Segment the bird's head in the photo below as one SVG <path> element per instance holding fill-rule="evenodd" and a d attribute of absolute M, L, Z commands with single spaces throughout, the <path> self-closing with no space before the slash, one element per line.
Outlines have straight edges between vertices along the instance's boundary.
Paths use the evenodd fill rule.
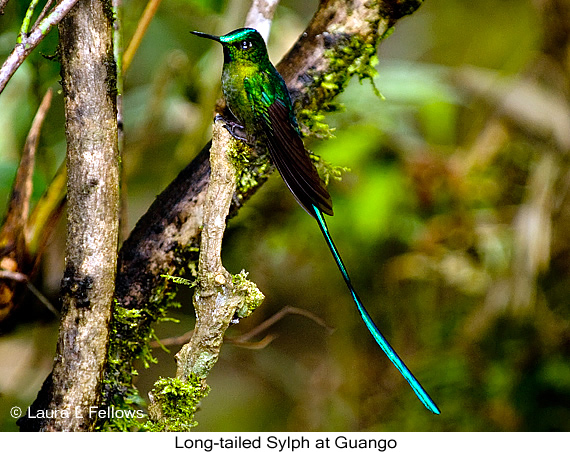
<path fill-rule="evenodd" d="M 258 31 L 252 28 L 240 28 L 221 36 L 216 36 L 196 31 L 192 31 L 191 33 L 198 36 L 216 41 L 222 44 L 224 51 L 224 63 L 229 63 L 235 61 L 249 61 L 255 63 L 260 63 L 268 61 L 267 51 L 265 41 Z"/>

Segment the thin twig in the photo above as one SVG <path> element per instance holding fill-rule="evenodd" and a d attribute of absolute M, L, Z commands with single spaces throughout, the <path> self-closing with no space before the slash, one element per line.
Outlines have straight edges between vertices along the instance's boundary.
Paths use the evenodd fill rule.
<path fill-rule="evenodd" d="M 262 349 L 268 346 L 271 342 L 279 336 L 275 334 L 269 334 L 259 341 L 255 342 L 242 342 L 234 338 L 226 338 L 224 341 L 238 347 L 242 348 L 258 350 Z"/>
<path fill-rule="evenodd" d="M 52 91 L 50 88 L 44 96 L 35 116 L 26 139 L 23 153 L 13 186 L 11 198 L 2 232 L 12 228 L 14 234 L 24 237 L 24 232 L 28 217 L 30 200 L 32 193 L 32 179 L 36 153 L 40 132 L 46 115 L 51 103 L 52 95 Z"/>
<path fill-rule="evenodd" d="M 30 27 L 30 23 L 36 7 L 39 1 L 40 0 L 31 0 L 27 10 L 23 21 L 21 26 L 19 36 L 18 34 L 17 42 L 20 42 L 27 37 Z"/>
<path fill-rule="evenodd" d="M 54 228 L 64 206 L 66 194 L 67 168 L 64 160 L 60 166 L 52 180 L 40 199 L 36 204 L 29 217 L 26 227 L 26 242 L 28 247 L 28 251 L 37 261 L 42 253 L 48 239 Z"/>
<path fill-rule="evenodd" d="M 149 0 L 141 18 L 138 23 L 134 34 L 123 56 L 123 71 L 126 73 L 138 48 L 140 45 L 148 27 L 158 8 L 162 0 Z"/>
<path fill-rule="evenodd" d="M 304 309 L 293 307 L 288 305 L 248 332 L 236 337 L 225 338 L 225 341 L 234 345 L 247 348 L 258 349 L 264 348 L 278 336 L 274 334 L 269 334 L 261 340 L 257 342 L 249 342 L 251 338 L 265 331 L 288 315 L 300 315 L 310 319 L 327 330 L 327 334 L 332 334 L 335 329 L 326 324 L 324 320 L 310 311 Z M 150 343 L 151 348 L 158 348 L 163 346 L 182 345 L 189 341 L 193 334 L 194 330 L 190 330 L 182 335 L 158 340 Z"/>
<path fill-rule="evenodd" d="M 11 271 L 7 270 L 0 270 L 0 279 L 7 279 L 12 280 L 18 282 L 26 282 L 28 281 L 28 277 L 24 273 Z"/>
<path fill-rule="evenodd" d="M 0 279 L 9 279 L 21 283 L 25 283 L 28 288 L 46 307 L 49 310 L 57 317 L 59 317 L 60 313 L 42 293 L 30 282 L 28 276 L 24 274 L 19 272 L 15 272 L 4 270 L 0 270 Z"/>
<path fill-rule="evenodd" d="M 40 13 L 33 26 L 32 29 L 35 29 L 38 25 L 44 18 L 51 6 L 53 2 L 53 0 L 48 0 L 44 6 L 44 7 Z"/>
<path fill-rule="evenodd" d="M 78 0 L 62 0 L 59 4 L 54 7 L 50 14 L 35 27 L 26 38 L 22 37 L 22 42 L 16 44 L 16 45 L 0 69 L 0 93 L 3 91 L 6 85 L 15 72 L 27 57 L 43 39 L 51 29 L 55 25 L 59 23 L 72 7 L 76 4 Z"/>
<path fill-rule="evenodd" d="M 257 342 L 252 342 L 242 341 L 240 336 L 236 338 L 226 337 L 223 341 L 239 347 L 251 349 L 260 349 L 264 348 L 272 342 L 277 336 L 276 334 L 269 334 L 259 341 Z M 163 348 L 170 346 L 183 345 L 190 340 L 195 330 L 191 330 L 180 336 L 172 337 L 153 341 L 149 344 L 151 348 Z"/>
<path fill-rule="evenodd" d="M 182 345 L 188 342 L 191 338 L 195 329 L 192 329 L 183 334 L 179 336 L 165 338 L 150 342 L 150 348 L 160 348 L 168 346 L 177 345 Z"/>
<path fill-rule="evenodd" d="M 34 286 L 31 282 L 27 281 L 26 284 L 28 288 L 44 305 L 50 311 L 57 317 L 55 318 L 59 318 L 60 314 L 59 312 L 41 292 Z"/>
<path fill-rule="evenodd" d="M 41 129 L 44 119 L 49 108 L 53 92 L 50 88 L 46 93 L 35 116 L 29 131 L 13 185 L 8 207 L 4 222 L 0 229 L 0 240 L 4 263 L 4 268 L 23 274 L 29 275 L 34 273 L 34 266 L 29 265 L 30 261 L 37 258 L 38 253 L 30 251 L 27 232 L 29 221 L 29 209 L 33 186 L 32 178 L 34 169 L 35 157 Z M 2 300 L 2 308 L 0 312 L 0 322 L 4 320 L 14 308 L 16 304 L 16 295 L 14 285 L 0 281 L 0 292 Z M 6 268 L 7 262 L 12 264 Z"/>
<path fill-rule="evenodd" d="M 286 316 L 291 314 L 304 316 L 326 329 L 329 334 L 333 334 L 334 328 L 329 326 L 322 318 L 307 310 L 287 305 L 275 314 L 248 332 L 240 336 L 232 339 L 236 342 L 247 342 L 248 340 L 266 330 Z"/>

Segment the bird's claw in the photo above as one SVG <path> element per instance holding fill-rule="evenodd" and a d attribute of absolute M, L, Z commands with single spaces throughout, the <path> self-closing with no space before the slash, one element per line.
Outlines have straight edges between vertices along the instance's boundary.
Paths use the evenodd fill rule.
<path fill-rule="evenodd" d="M 245 132 L 245 128 L 239 123 L 231 122 L 226 121 L 223 127 L 231 134 L 233 138 L 244 142 L 249 144 L 248 138 Z"/>

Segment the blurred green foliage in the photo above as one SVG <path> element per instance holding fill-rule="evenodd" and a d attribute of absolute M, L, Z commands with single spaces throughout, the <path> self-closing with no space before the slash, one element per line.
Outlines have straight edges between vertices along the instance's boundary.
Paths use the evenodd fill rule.
<path fill-rule="evenodd" d="M 336 329 L 332 335 L 305 317 L 289 316 L 267 331 L 279 336 L 263 350 L 242 349 L 226 343 L 208 382 L 212 389 L 196 416 L 199 431 L 311 430 L 542 431 L 570 430 L 570 297 L 565 213 L 568 163 L 554 154 L 551 164 L 559 178 L 547 179 L 552 142 L 503 119 L 496 101 L 481 94 L 486 72 L 499 80 L 529 78 L 535 72 L 545 29 L 532 1 L 430 1 L 397 25 L 394 33 L 380 46 L 377 86 L 385 99 L 378 98 L 368 82 L 353 81 L 339 100 L 344 110 L 328 117 L 336 137 L 327 141 L 306 140 L 310 148 L 332 164 L 351 168 L 340 182 L 330 182 L 336 215 L 329 220 L 330 230 L 370 314 L 443 411 L 437 418 L 426 411 L 365 330 L 314 221 L 301 210 L 276 175 L 231 221 L 224 248 L 224 263 L 233 274 L 245 268 L 267 298 L 253 316 L 228 331 L 233 336 L 247 331 L 288 304 L 308 309 Z M 248 5 L 247 1 L 164 0 L 125 79 L 124 109 L 126 143 L 124 161 L 131 227 L 159 193 L 208 140 L 212 109 L 218 95 L 222 56 L 218 47 L 188 35 L 192 29 L 218 34 L 242 25 Z M 41 56 L 55 53 L 57 37 L 54 31 L 18 72 L 0 98 L 0 212 L 8 195 L 21 148 L 39 100 L 48 86 L 58 87 L 58 64 Z M 41 349 L 32 339 L 44 321 L 22 326 L 0 338 L 0 430 L 15 430 L 14 422 L 5 414 L 12 405 L 28 406 L 43 378 L 30 379 L 29 374 L 47 376 L 51 363 L 40 360 L 49 339 L 55 350 L 56 329 L 51 321 Z M 65 156 L 62 95 L 56 96 L 42 135 L 36 173 L 36 195 L 40 194 Z M 270 55 L 276 62 L 303 29 L 319 2 L 290 0 L 279 5 L 269 44 Z M 38 286 L 55 298 L 62 267 L 63 227 L 52 241 Z M 11 1 L 0 21 L 0 59 L 4 59 L 15 41 L 25 2 Z M 175 375 L 174 346 L 169 354 L 157 349 L 158 364 L 140 370 L 140 391 L 144 396 L 159 376 Z M 180 291 L 181 323 L 157 325 L 159 337 L 180 335 L 192 327 L 191 292 Z M 126 0 L 124 6 L 125 42 L 131 35 L 145 3 Z M 475 85 L 463 83 L 466 68 L 474 75 Z M 544 186 L 546 201 L 537 195 Z"/>

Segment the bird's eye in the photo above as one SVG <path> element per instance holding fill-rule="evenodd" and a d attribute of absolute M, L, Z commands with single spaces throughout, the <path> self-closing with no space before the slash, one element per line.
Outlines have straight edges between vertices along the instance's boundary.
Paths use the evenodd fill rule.
<path fill-rule="evenodd" d="M 240 46 L 242 50 L 247 50 L 251 48 L 252 46 L 252 42 L 248 40 L 244 40 L 240 42 Z"/>

